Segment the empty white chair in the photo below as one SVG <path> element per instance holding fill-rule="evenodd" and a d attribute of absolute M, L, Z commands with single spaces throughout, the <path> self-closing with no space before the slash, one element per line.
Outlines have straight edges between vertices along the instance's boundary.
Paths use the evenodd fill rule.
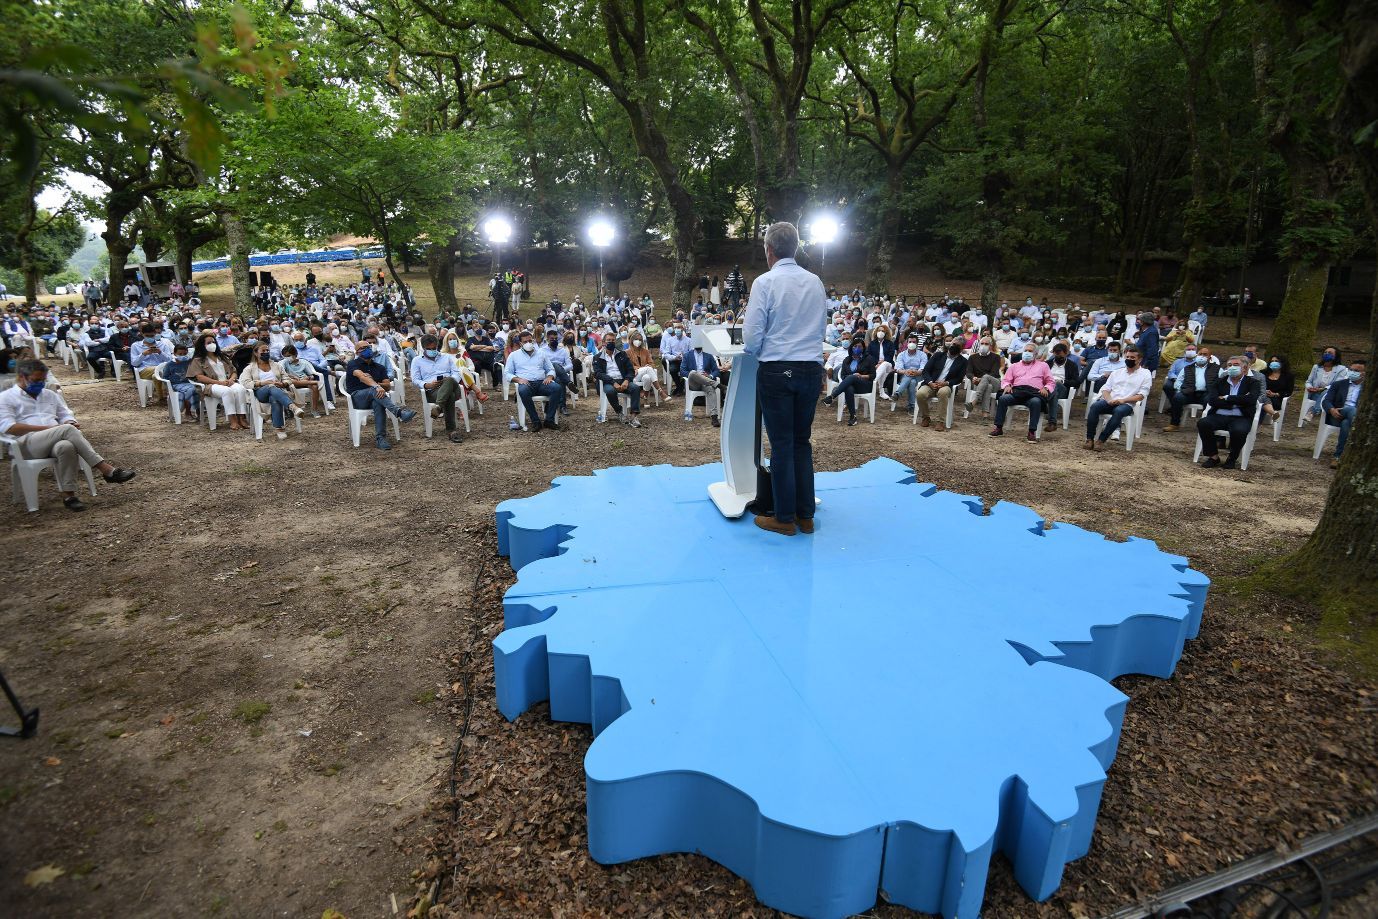
<path fill-rule="evenodd" d="M 39 509 L 38 488 L 38 476 L 45 469 L 56 470 L 57 461 L 53 458 L 37 459 L 24 459 L 20 457 L 16 438 L 6 435 L 0 435 L 0 439 L 9 453 L 11 462 L 12 501 L 18 503 L 21 499 L 25 502 L 28 512 L 33 513 Z M 95 486 L 93 469 L 78 455 L 79 468 L 86 478 L 90 493 L 94 498 L 97 494 Z"/>

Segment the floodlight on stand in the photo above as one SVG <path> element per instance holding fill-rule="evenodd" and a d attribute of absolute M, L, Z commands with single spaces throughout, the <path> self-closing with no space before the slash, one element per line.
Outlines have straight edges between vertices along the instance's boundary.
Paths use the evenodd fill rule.
<path fill-rule="evenodd" d="M 512 224 L 505 217 L 495 216 L 486 220 L 483 226 L 484 233 L 490 243 L 498 245 L 503 245 L 510 241 L 513 231 Z"/>
<path fill-rule="evenodd" d="M 827 246 L 837 240 L 840 234 L 840 225 L 836 218 L 828 214 L 820 214 L 813 219 L 810 224 L 810 243 L 819 246 L 820 252 L 819 267 L 820 275 L 825 263 Z"/>
<path fill-rule="evenodd" d="M 615 228 L 611 222 L 604 218 L 599 217 L 594 219 L 589 225 L 587 231 L 589 240 L 598 251 L 599 262 L 598 269 L 598 295 L 600 304 L 604 295 L 605 279 L 604 275 L 603 256 L 604 249 L 611 245 L 615 237 Z"/>

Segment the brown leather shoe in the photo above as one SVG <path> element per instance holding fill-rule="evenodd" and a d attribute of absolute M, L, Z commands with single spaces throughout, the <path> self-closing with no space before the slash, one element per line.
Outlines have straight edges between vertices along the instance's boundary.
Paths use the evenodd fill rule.
<path fill-rule="evenodd" d="M 787 536 L 792 536 L 796 534 L 796 527 L 793 522 L 787 523 L 782 523 L 776 520 L 773 516 L 761 515 L 756 515 L 754 518 L 755 524 L 761 529 Z"/>
<path fill-rule="evenodd" d="M 1162 428 L 1162 433 L 1170 433 L 1178 431 L 1180 429 L 1178 425 L 1172 424 L 1168 424 Z"/>
<path fill-rule="evenodd" d="M 799 531 L 805 534 L 813 534 L 815 531 L 815 522 L 813 518 L 797 518 L 796 521 Z"/>
<path fill-rule="evenodd" d="M 931 423 L 930 418 L 925 416 L 921 421 L 921 427 L 930 427 Z"/>

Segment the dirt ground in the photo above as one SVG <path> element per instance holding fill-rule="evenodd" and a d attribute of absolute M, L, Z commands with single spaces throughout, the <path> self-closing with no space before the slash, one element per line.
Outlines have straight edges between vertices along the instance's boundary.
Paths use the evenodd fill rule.
<path fill-rule="evenodd" d="M 510 403 L 494 401 L 463 444 L 424 440 L 418 419 L 391 453 L 351 448 L 343 416 L 310 420 L 286 442 L 169 423 L 163 409 L 139 409 L 132 384 L 81 382 L 67 371 L 64 392 L 99 449 L 140 476 L 127 486 L 103 485 L 87 514 L 65 513 L 45 477 L 41 512 L 3 511 L 6 572 L 0 610 L 0 666 L 26 703 L 43 707 L 39 737 L 0 744 L 0 900 L 12 916 L 318 916 L 333 908 L 352 918 L 405 914 L 419 890 L 444 904 L 433 916 L 767 916 L 744 882 L 699 856 L 670 856 L 605 868 L 589 860 L 584 833 L 583 726 L 552 723 L 544 706 L 509 724 L 494 709 L 489 641 L 501 628 L 500 596 L 513 574 L 496 552 L 492 513 L 499 500 L 541 492 L 553 477 L 614 465 L 717 460 L 716 430 L 680 420 L 681 403 L 646 409 L 644 429 L 595 424 L 590 403 L 579 404 L 565 432 L 517 435 L 506 430 Z M 1061 889 L 1044 905 L 1029 901 L 1000 859 L 992 869 L 985 916 L 1097 915 L 1174 883 L 1325 829 L 1378 807 L 1378 724 L 1373 683 L 1315 645 L 1313 609 L 1231 587 L 1261 559 L 1295 547 L 1316 522 L 1331 471 L 1310 459 L 1312 428 L 1261 441 L 1247 473 L 1193 468 L 1189 433 L 1161 434 L 1153 416 L 1132 452 L 1084 453 L 1075 429 L 1033 445 L 1012 437 L 992 441 L 974 417 L 947 434 L 915 427 L 884 403 L 874 425 L 840 426 L 824 413 L 815 428 L 820 469 L 844 469 L 886 454 L 942 488 L 1030 505 L 1051 520 L 1154 539 L 1215 579 L 1199 640 L 1190 643 L 1173 680 L 1121 679 L 1131 699 L 1090 855 L 1068 867 Z M 1070 562 L 1066 580 L 1031 586 L 1078 596 L 1116 591 L 1104 572 L 1080 571 Z M 974 577 L 991 565 L 973 554 Z M 913 915 L 880 905 L 874 915 Z"/>

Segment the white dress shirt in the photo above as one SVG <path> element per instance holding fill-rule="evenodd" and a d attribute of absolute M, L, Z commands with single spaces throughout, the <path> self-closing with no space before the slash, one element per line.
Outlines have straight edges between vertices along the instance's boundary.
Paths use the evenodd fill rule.
<path fill-rule="evenodd" d="M 1109 373 L 1099 393 L 1099 398 L 1106 400 L 1114 399 L 1121 400 L 1137 395 L 1145 397 L 1149 393 L 1153 378 L 1153 373 L 1140 366 L 1132 370 L 1123 364 Z"/>
<path fill-rule="evenodd" d="M 17 383 L 0 393 L 0 433 L 7 433 L 14 424 L 23 424 L 39 426 L 50 426 L 75 421 L 75 416 L 60 395 L 50 387 L 44 389 L 35 400 Z"/>

